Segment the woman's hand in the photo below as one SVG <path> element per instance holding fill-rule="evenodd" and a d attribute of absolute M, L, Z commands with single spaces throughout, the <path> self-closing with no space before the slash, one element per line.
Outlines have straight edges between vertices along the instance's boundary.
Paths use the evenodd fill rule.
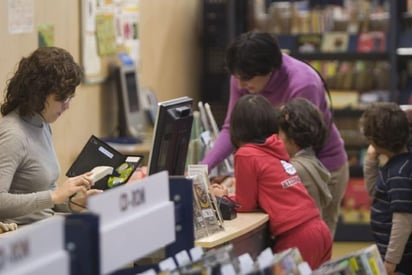
<path fill-rule="evenodd" d="M 0 222 L 0 234 L 5 232 L 17 230 L 17 226 L 18 227 L 16 223 L 6 223 Z"/>
<path fill-rule="evenodd" d="M 88 191 L 84 193 L 80 192 L 76 193 L 73 197 L 70 198 L 70 202 L 69 200 L 71 210 L 76 212 L 80 212 L 86 209 L 87 207 L 87 199 L 91 196 L 102 193 L 103 191 L 99 189 L 89 189 L 91 190 L 86 190 Z"/>
<path fill-rule="evenodd" d="M 66 202 L 69 198 L 69 197 L 78 192 L 86 193 L 91 187 L 92 183 L 91 179 L 88 177 L 92 174 L 88 171 L 87 173 L 74 177 L 69 178 L 63 183 L 57 186 L 57 188 L 51 192 L 52 200 L 53 204 L 60 204 Z"/>

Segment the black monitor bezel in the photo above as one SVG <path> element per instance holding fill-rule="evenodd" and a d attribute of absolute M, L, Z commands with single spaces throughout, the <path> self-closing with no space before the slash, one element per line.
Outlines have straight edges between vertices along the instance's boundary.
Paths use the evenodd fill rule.
<path fill-rule="evenodd" d="M 117 75 L 117 83 L 119 106 L 119 136 L 124 137 L 131 137 L 138 138 L 145 126 L 145 119 L 140 89 L 139 84 L 139 78 L 138 74 L 137 69 L 134 65 L 121 65 L 116 69 Z M 127 80 L 130 75 L 132 76 L 132 80 L 135 84 L 135 88 L 133 91 L 131 90 Z M 133 106 L 136 105 L 134 110 L 131 107 L 133 98 L 136 102 L 133 103 Z"/>
<path fill-rule="evenodd" d="M 167 170 L 171 176 L 179 176 L 184 175 L 187 155 L 190 140 L 192 124 L 193 124 L 193 99 L 189 97 L 185 96 L 157 103 L 158 105 L 153 134 L 152 147 L 150 151 L 148 163 L 148 174 L 150 175 L 163 170 Z M 172 128 L 173 136 L 177 135 L 176 131 L 185 129 L 184 136 L 180 136 L 183 148 L 181 152 L 176 152 L 176 148 L 170 147 L 173 149 L 167 148 L 166 152 L 163 151 L 165 131 Z M 180 158 L 180 162 L 174 164 L 174 167 L 159 167 L 159 158 L 162 157 L 177 159 L 176 153 L 185 155 Z M 171 116 L 170 112 L 178 110 L 180 107 L 183 112 L 189 112 L 186 114 L 182 113 L 182 118 L 173 120 L 174 125 L 165 125 L 166 123 L 171 121 Z M 188 109 L 182 109 L 182 107 L 191 107 Z M 182 160 L 184 157 L 184 165 Z M 174 148 L 174 154 L 172 153 Z M 161 154 L 167 154 L 166 156 Z"/>

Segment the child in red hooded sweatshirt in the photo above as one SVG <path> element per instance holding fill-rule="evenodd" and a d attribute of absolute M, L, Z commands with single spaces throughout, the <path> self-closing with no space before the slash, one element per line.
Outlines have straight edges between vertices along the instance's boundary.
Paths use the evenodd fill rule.
<path fill-rule="evenodd" d="M 270 231 L 276 241 L 272 250 L 276 253 L 294 247 L 298 248 L 304 260 L 309 264 L 312 269 L 316 269 L 323 263 L 331 258 L 332 244 L 332 239 L 329 229 L 321 218 L 320 213 L 314 201 L 308 193 L 297 174 L 296 170 L 291 163 L 284 144 L 278 137 L 277 112 L 263 96 L 254 94 L 249 94 L 241 97 L 235 106 L 231 115 L 230 132 L 231 140 L 236 150 L 234 157 L 235 195 L 231 197 L 240 205 L 238 212 L 250 212 L 260 208 L 269 215 Z M 217 196 L 229 195 L 225 185 L 213 184 L 210 191 Z"/>

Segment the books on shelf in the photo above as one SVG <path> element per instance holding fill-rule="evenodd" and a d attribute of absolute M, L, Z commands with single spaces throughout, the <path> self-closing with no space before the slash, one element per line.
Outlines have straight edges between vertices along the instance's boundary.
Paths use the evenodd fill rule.
<path fill-rule="evenodd" d="M 376 31 L 372 32 L 364 32 L 359 34 L 358 36 L 357 51 L 362 53 L 379 52 L 384 52 L 386 49 L 386 37 L 384 32 Z"/>
<path fill-rule="evenodd" d="M 359 94 L 357 91 L 353 90 L 331 90 L 330 93 L 332 100 L 332 104 L 333 108 L 338 109 L 342 109 L 350 107 L 353 108 L 357 108 L 359 105 Z"/>
<path fill-rule="evenodd" d="M 342 202 L 341 212 L 342 222 L 346 223 L 363 224 L 370 224 L 370 213 L 371 199 L 366 191 L 364 182 L 363 178 L 359 177 L 360 178 L 351 177 L 345 192 Z"/>
<path fill-rule="evenodd" d="M 349 34 L 345 32 L 327 32 L 322 35 L 322 38 L 321 51 L 325 53 L 336 52 L 345 52 L 348 50 L 349 40 Z"/>
<path fill-rule="evenodd" d="M 340 258 L 329 261 L 325 263 L 318 269 L 313 272 L 313 274 L 318 275 L 342 274 L 347 275 L 357 274 L 376 275 L 382 275 L 387 274 L 384 266 L 383 261 L 379 253 L 377 246 L 374 244 L 367 247 L 344 256 Z"/>
<path fill-rule="evenodd" d="M 297 52 L 302 53 L 313 53 L 320 52 L 321 48 L 322 37 L 321 34 L 301 34 L 296 37 L 296 43 L 297 49 L 296 47 Z"/>
<path fill-rule="evenodd" d="M 272 266 L 270 268 L 272 272 L 272 274 L 303 274 L 300 270 L 304 263 L 305 263 L 303 258 L 302 257 L 298 248 L 294 247 L 295 248 L 290 248 L 281 252 L 277 253 L 274 254 L 274 258 Z"/>

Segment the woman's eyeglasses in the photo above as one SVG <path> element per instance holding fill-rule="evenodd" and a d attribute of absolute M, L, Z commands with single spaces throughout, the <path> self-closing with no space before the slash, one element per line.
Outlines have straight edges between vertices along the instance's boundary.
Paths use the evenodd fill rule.
<path fill-rule="evenodd" d="M 69 96 L 60 102 L 62 102 L 64 104 L 68 104 L 74 97 L 74 95 L 70 95 L 72 96 Z"/>

